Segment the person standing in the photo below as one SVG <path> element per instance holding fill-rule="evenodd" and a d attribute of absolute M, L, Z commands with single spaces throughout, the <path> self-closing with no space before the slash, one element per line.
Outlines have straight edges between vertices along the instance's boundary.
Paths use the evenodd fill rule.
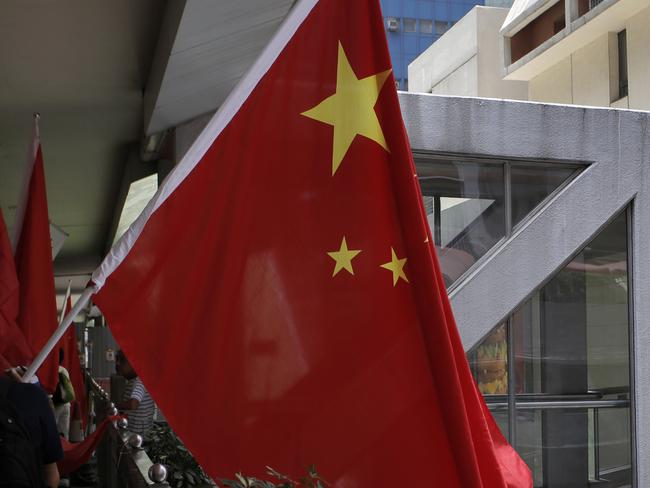
<path fill-rule="evenodd" d="M 75 399 L 75 394 L 73 386 L 70 379 L 69 373 L 63 365 L 64 357 L 64 351 L 61 347 L 59 350 L 59 369 L 58 373 L 59 379 L 58 384 L 52 399 L 54 406 L 55 419 L 59 433 L 67 440 L 69 440 L 70 423 L 71 415 L 71 404 Z"/>
<path fill-rule="evenodd" d="M 0 488 L 22 486 L 46 487 L 53 488 L 58 487 L 60 478 L 56 462 L 62 460 L 64 455 L 53 412 L 47 395 L 38 384 L 22 383 L 20 371 L 10 368 L 5 375 L 0 375 L 0 448 Z"/>
<path fill-rule="evenodd" d="M 132 366 L 124 354 L 120 349 L 116 355 L 116 367 L 117 373 L 126 378 L 127 382 L 122 401 L 116 404 L 117 408 L 127 414 L 129 430 L 146 438 L 148 431 L 153 425 L 153 419 L 155 408 L 154 402 Z"/>

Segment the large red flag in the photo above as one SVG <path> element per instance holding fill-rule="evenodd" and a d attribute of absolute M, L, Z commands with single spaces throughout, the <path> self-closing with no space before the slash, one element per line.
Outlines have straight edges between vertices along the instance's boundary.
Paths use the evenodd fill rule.
<path fill-rule="evenodd" d="M 17 214 L 16 225 L 16 245 L 14 254 L 20 290 L 20 303 L 17 321 L 33 352 L 39 352 L 58 326 L 52 258 L 52 253 L 43 160 L 38 127 L 36 118 L 33 144 L 31 150 L 26 175 L 26 186 L 22 204 Z M 58 356 L 51 354 L 38 371 L 39 380 L 47 391 L 54 392 L 58 379 Z"/>
<path fill-rule="evenodd" d="M 212 477 L 225 477 L 239 471 L 260 475 L 266 465 L 293 475 L 312 463 L 337 487 L 441 486 L 483 487 L 532 486 L 529 470 L 497 431 L 473 382 L 453 320 L 425 221 L 419 188 L 395 90 L 378 0 L 304 0 L 294 7 L 287 21 L 252 69 L 94 275 L 96 299 L 116 337 L 174 429 Z"/>
<path fill-rule="evenodd" d="M 33 354 L 24 336 L 16 323 L 19 306 L 19 287 L 12 250 L 1 209 L 0 210 L 0 368 L 4 369 L 12 366 L 25 365 L 31 361 Z"/>

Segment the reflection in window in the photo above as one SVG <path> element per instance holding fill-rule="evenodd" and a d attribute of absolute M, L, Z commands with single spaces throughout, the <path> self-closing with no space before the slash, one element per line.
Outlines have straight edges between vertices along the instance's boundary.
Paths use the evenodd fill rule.
<path fill-rule="evenodd" d="M 627 251 L 627 212 L 623 212 L 593 239 L 578 255 L 510 316 L 506 324 L 499 324 L 468 356 L 473 372 L 490 408 L 501 425 L 509 403 L 516 410 L 508 412 L 508 429 L 501 428 L 533 472 L 536 487 L 631 486 L 631 434 Z M 491 357 L 497 355 L 490 348 L 501 341 L 506 341 L 505 350 L 512 348 L 512 363 L 508 363 L 506 354 L 506 378 L 510 377 L 512 391 L 495 388 L 489 366 Z"/>
<path fill-rule="evenodd" d="M 497 394 L 507 394 L 508 384 L 507 361 L 507 339 L 506 324 L 501 324 L 494 329 L 481 343 L 475 350 L 475 356 L 473 360 L 476 378 L 481 393 L 490 395 Z"/>
<path fill-rule="evenodd" d="M 562 184 L 570 178 L 576 171 L 575 167 L 568 166 L 564 167 L 559 165 L 549 166 L 537 166 L 513 164 L 511 168 L 512 214 L 512 225 L 516 226 L 539 204 Z"/>
<path fill-rule="evenodd" d="M 538 164 L 495 161 L 481 161 L 458 158 L 440 158 L 432 156 L 420 156 L 416 164 L 428 219 L 433 235 L 445 282 L 448 287 L 458 280 L 472 265 L 489 251 L 494 245 L 505 237 L 551 194 L 577 173 L 577 166 L 560 164 Z M 509 206 L 511 219 L 506 218 Z"/>
<path fill-rule="evenodd" d="M 505 235 L 504 176 L 503 165 L 462 161 L 432 161 L 418 166 L 418 172 L 426 206 L 431 210 L 428 216 L 446 284 L 451 284 Z"/>

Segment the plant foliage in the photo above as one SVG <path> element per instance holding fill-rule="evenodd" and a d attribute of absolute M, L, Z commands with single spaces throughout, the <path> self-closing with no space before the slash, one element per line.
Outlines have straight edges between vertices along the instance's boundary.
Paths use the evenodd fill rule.
<path fill-rule="evenodd" d="M 166 423 L 157 423 L 151 429 L 148 436 L 150 440 L 146 447 L 147 453 L 153 462 L 165 465 L 168 471 L 167 482 L 174 488 L 188 488 L 194 486 L 216 486 L 214 482 L 203 470 L 186 447 Z M 307 469 L 307 474 L 296 481 L 267 466 L 267 474 L 273 481 L 263 480 L 237 473 L 235 480 L 220 479 L 220 486 L 231 488 L 325 488 L 329 486 L 320 476 L 313 465 Z"/>
<path fill-rule="evenodd" d="M 320 476 L 313 465 L 308 468 L 307 475 L 302 477 L 298 482 L 280 473 L 267 466 L 267 474 L 276 481 L 267 481 L 245 476 L 240 473 L 236 474 L 236 480 L 222 480 L 220 481 L 223 486 L 231 488 L 324 488 L 330 486 Z"/>
<path fill-rule="evenodd" d="M 148 436 L 150 441 L 146 447 L 147 453 L 153 462 L 165 465 L 168 471 L 167 482 L 174 488 L 185 488 L 195 486 L 216 486 L 209 476 L 202 469 L 191 454 L 168 425 L 164 423 L 157 423 L 151 429 Z"/>

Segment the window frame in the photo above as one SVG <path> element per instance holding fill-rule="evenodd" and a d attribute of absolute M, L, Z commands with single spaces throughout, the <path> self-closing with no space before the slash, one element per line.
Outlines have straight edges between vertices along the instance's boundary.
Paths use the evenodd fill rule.
<path fill-rule="evenodd" d="M 434 21 L 430 19 L 420 19 L 419 22 L 419 31 L 421 34 L 428 35 L 433 35 L 434 33 Z M 429 26 L 430 30 L 427 31 L 423 30 L 423 24 Z"/>
<path fill-rule="evenodd" d="M 618 99 L 624 98 L 629 95 L 628 62 L 627 37 L 626 29 L 623 29 L 616 34 L 618 55 Z"/>
<path fill-rule="evenodd" d="M 562 160 L 538 160 L 522 158 L 509 158 L 476 156 L 460 153 L 448 153 L 416 150 L 412 153 L 417 172 L 417 165 L 425 165 L 427 161 L 443 163 L 451 159 L 455 159 L 470 163 L 492 164 L 503 166 L 504 186 L 505 232 L 504 236 L 500 239 L 482 256 L 465 271 L 448 287 L 447 292 L 450 298 L 460 288 L 482 263 L 489 259 L 493 255 L 521 229 L 538 214 L 540 210 L 560 193 L 586 169 L 590 163 L 586 162 Z M 517 225 L 512 226 L 512 201 L 511 178 L 511 168 L 514 163 L 517 167 L 554 168 L 563 165 L 574 169 L 573 173 L 551 193 L 532 209 L 528 213 Z"/>
<path fill-rule="evenodd" d="M 638 463 L 636 421 L 635 343 L 634 296 L 634 199 L 623 208 L 617 212 L 600 227 L 580 249 L 565 262 L 546 280 L 514 307 L 510 313 L 491 327 L 488 333 L 476 342 L 472 348 L 467 351 L 468 359 L 473 376 L 474 372 L 469 355 L 500 325 L 505 324 L 506 328 L 507 361 L 506 368 L 508 377 L 506 402 L 501 401 L 504 395 L 494 395 L 496 401 L 486 403 L 490 411 L 508 411 L 508 432 L 504 436 L 515 450 L 517 449 L 517 413 L 523 403 L 527 406 L 522 410 L 544 410 L 550 408 L 562 408 L 562 404 L 571 408 L 593 409 L 595 415 L 597 408 L 629 408 L 630 472 L 632 487 L 638 487 Z M 628 362 L 629 386 L 628 399 L 591 401 L 591 406 L 586 404 L 578 405 L 582 400 L 577 399 L 571 400 L 518 402 L 516 390 L 515 337 L 513 319 L 515 312 L 537 294 L 563 269 L 578 255 L 582 253 L 589 244 L 594 239 L 608 226 L 623 214 L 626 215 L 627 288 L 628 344 Z M 599 472 L 598 462 L 596 458 L 594 470 Z M 598 430 L 598 423 L 596 419 L 594 428 Z M 533 215 L 534 209 L 529 215 Z"/>
<path fill-rule="evenodd" d="M 403 18 L 402 20 L 403 32 L 405 33 L 414 34 L 418 32 L 418 23 L 416 18 Z M 409 25 L 412 20 L 413 30 L 411 30 L 407 29 L 407 23 L 408 21 Z"/>

